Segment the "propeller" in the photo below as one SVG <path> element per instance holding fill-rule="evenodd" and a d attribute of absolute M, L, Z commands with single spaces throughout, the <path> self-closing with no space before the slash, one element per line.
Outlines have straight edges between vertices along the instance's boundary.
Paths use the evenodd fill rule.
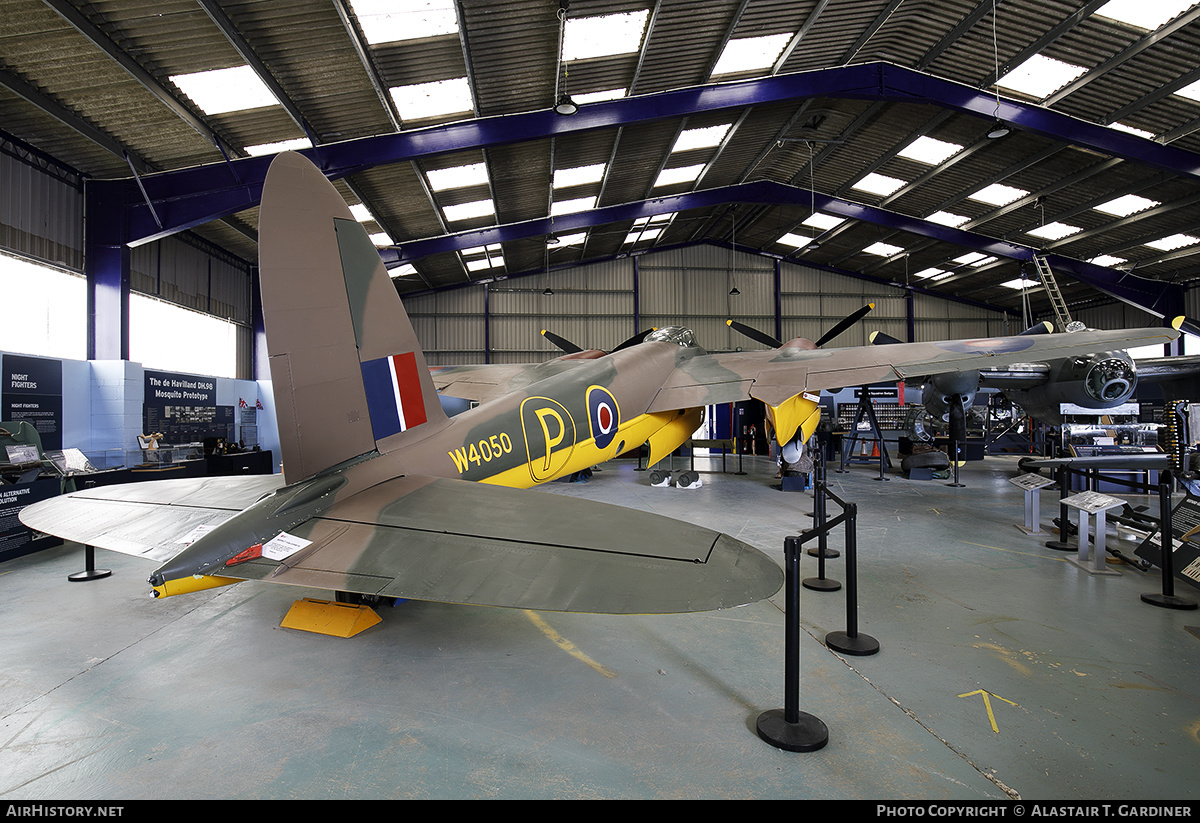
<path fill-rule="evenodd" d="M 901 343 L 902 341 L 883 332 L 876 331 L 869 334 L 868 339 L 871 344 L 878 345 L 883 345 Z M 1035 335 L 1049 333 L 1053 333 L 1053 326 L 1049 322 L 1043 321 L 1019 333 L 1019 336 Z"/>
<path fill-rule="evenodd" d="M 582 352 L 584 349 L 561 336 L 547 330 L 542 330 L 541 334 L 554 345 L 566 353 L 571 354 Z M 651 332 L 655 331 L 655 326 L 634 335 L 617 346 L 613 351 L 618 351 L 642 342 Z"/>
<path fill-rule="evenodd" d="M 841 334 L 860 320 L 874 308 L 874 303 L 869 303 L 841 320 L 825 333 L 814 345 L 819 348 Z M 771 348 L 782 348 L 784 343 L 754 328 L 731 319 L 726 324 L 731 328 L 747 337 Z"/>

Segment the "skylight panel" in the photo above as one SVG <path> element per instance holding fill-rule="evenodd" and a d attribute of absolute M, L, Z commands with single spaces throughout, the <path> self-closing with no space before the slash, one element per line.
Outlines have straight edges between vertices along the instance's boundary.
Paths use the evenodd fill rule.
<path fill-rule="evenodd" d="M 565 27 L 562 56 L 563 62 L 639 52 L 649 11 L 644 9 L 638 11 L 590 17 L 568 18 Z"/>
<path fill-rule="evenodd" d="M 486 163 L 478 163 L 444 169 L 430 170 L 426 173 L 431 189 L 436 192 L 456 188 L 487 184 L 488 180 Z"/>
<path fill-rule="evenodd" d="M 550 213 L 553 216 L 590 210 L 595 208 L 597 197 L 588 197 L 552 202 Z"/>
<path fill-rule="evenodd" d="M 352 216 L 359 222 L 367 222 L 375 220 L 373 216 L 364 204 L 354 204 L 349 206 Z"/>
<path fill-rule="evenodd" d="M 169 79 L 207 115 L 212 115 L 279 105 L 278 101 L 251 67 L 243 66 L 173 76 Z"/>
<path fill-rule="evenodd" d="M 1117 122 L 1115 122 L 1108 125 L 1109 128 L 1131 134 L 1148 139 L 1153 139 L 1154 134 L 1148 131 L 1140 129 Z"/>
<path fill-rule="evenodd" d="M 1135 195 L 1128 194 L 1093 207 L 1098 211 L 1115 216 L 1125 217 L 1161 204 L 1159 202 Z"/>
<path fill-rule="evenodd" d="M 1027 191 L 1001 184 L 992 184 L 974 193 L 966 196 L 970 199 L 998 206 L 1003 206 L 1029 194 Z"/>
<path fill-rule="evenodd" d="M 808 245 L 812 242 L 813 238 L 799 235 L 792 233 L 788 233 L 778 238 L 777 242 L 781 244 L 791 246 L 797 248 L 802 248 Z"/>
<path fill-rule="evenodd" d="M 390 88 L 389 91 L 396 105 L 401 118 L 407 120 L 412 120 L 450 114 L 469 114 L 473 112 L 473 104 L 467 77 Z"/>
<path fill-rule="evenodd" d="M 390 236 L 386 232 L 370 233 L 369 238 L 376 247 L 383 247 L 393 245 L 393 242 Z"/>
<path fill-rule="evenodd" d="M 1127 259 L 1116 257 L 1109 255 L 1102 255 L 1086 261 L 1098 266 L 1112 267 L 1120 265 L 1127 262 Z"/>
<path fill-rule="evenodd" d="M 458 25 L 453 0 L 405 0 L 401 3 L 394 0 L 350 0 L 350 5 L 369 45 L 457 33 Z"/>
<path fill-rule="evenodd" d="M 676 213 L 670 212 L 651 216 L 639 218 L 634 221 L 634 227 L 643 226 L 648 224 L 661 223 L 666 223 L 673 219 Z"/>
<path fill-rule="evenodd" d="M 655 187 L 694 182 L 698 179 L 704 168 L 703 164 L 665 169 L 661 171 L 654 184 Z"/>
<path fill-rule="evenodd" d="M 1147 246 L 1164 251 L 1170 251 L 1200 243 L 1200 238 L 1195 237 L 1183 234 L 1175 234 L 1158 240 L 1146 243 Z"/>
<path fill-rule="evenodd" d="M 964 224 L 971 219 L 967 216 L 961 215 L 944 211 L 939 211 L 930 215 L 925 219 L 931 222 L 950 227 L 958 227 Z"/>
<path fill-rule="evenodd" d="M 790 33 L 779 34 L 730 40 L 726 45 L 712 72 L 712 76 L 768 69 L 773 66 L 784 48 L 794 36 Z"/>
<path fill-rule="evenodd" d="M 903 149 L 898 154 L 903 157 L 932 165 L 937 165 L 955 154 L 963 148 L 961 145 L 939 140 L 925 136 L 921 136 Z"/>
<path fill-rule="evenodd" d="M 489 257 L 467 260 L 465 261 L 468 271 L 478 271 L 495 268 L 504 267 L 504 260 L 502 255 L 494 255 Z"/>
<path fill-rule="evenodd" d="M 416 268 L 411 264 L 404 264 L 402 265 L 388 270 L 389 277 L 394 278 L 418 274 Z"/>
<path fill-rule="evenodd" d="M 563 188 L 600 182 L 603 178 L 607 165 L 603 163 L 566 169 L 558 169 L 554 171 L 553 180 L 553 188 Z"/>
<path fill-rule="evenodd" d="M 854 184 L 851 188 L 881 195 L 889 195 L 905 185 L 906 181 L 874 173 L 870 173 Z"/>
<path fill-rule="evenodd" d="M 923 279 L 940 280 L 947 276 L 949 276 L 950 272 L 936 267 L 931 267 L 916 273 L 914 276 Z"/>
<path fill-rule="evenodd" d="M 1111 0 L 1095 11 L 1094 14 L 1150 31 L 1156 30 L 1193 5 L 1196 0 Z"/>
<path fill-rule="evenodd" d="M 997 80 L 997 86 L 1043 99 L 1085 73 L 1087 69 L 1041 55 L 1035 55 Z"/>
<path fill-rule="evenodd" d="M 579 245 L 584 243 L 587 236 L 586 232 L 577 233 L 558 237 L 559 241 L 556 248 L 575 245 Z"/>
<path fill-rule="evenodd" d="M 1052 222 L 1030 230 L 1029 229 L 1028 234 L 1045 239 L 1056 240 L 1064 238 L 1079 232 L 1081 228 L 1067 224 L 1056 222 Z"/>
<path fill-rule="evenodd" d="M 447 220 L 453 222 L 494 215 L 494 202 L 490 199 L 443 207 L 443 212 Z"/>
<path fill-rule="evenodd" d="M 1200 81 L 1196 81 L 1175 91 L 1174 94 L 1195 101 L 1200 101 Z"/>
<path fill-rule="evenodd" d="M 1001 285 L 1008 288 L 1016 290 L 1023 290 L 1035 287 L 1040 284 L 1036 281 L 1024 277 L 1020 277 L 1003 283 Z"/>
<path fill-rule="evenodd" d="M 275 154 L 285 151 L 297 150 L 311 148 L 313 143 L 307 138 L 297 138 L 288 140 L 252 146 L 246 146 L 245 151 L 252 156 L 259 156 Z"/>
<path fill-rule="evenodd" d="M 879 242 L 875 242 L 862 250 L 866 253 L 887 257 L 902 253 L 904 248 L 885 243 Z"/>
<path fill-rule="evenodd" d="M 995 260 L 997 258 L 976 252 L 971 252 L 953 259 L 956 262 L 965 265 L 980 266 Z"/>
<path fill-rule="evenodd" d="M 661 233 L 663 229 L 659 228 L 646 228 L 629 232 L 626 236 L 624 243 L 635 243 L 641 240 L 647 240 L 656 239 Z"/>
<path fill-rule="evenodd" d="M 678 152 L 718 146 L 730 129 L 732 124 L 726 124 L 717 126 L 684 130 L 678 137 L 671 151 Z"/>
<path fill-rule="evenodd" d="M 499 244 L 491 244 L 486 246 L 474 247 L 462 250 L 460 253 L 464 258 L 485 255 L 492 253 L 500 253 L 503 247 Z"/>
<path fill-rule="evenodd" d="M 845 222 L 845 219 L 821 213 L 813 213 L 802 221 L 803 225 L 810 226 L 824 230 L 829 230 Z"/>
<path fill-rule="evenodd" d="M 577 104 L 581 105 L 589 103 L 602 102 L 624 98 L 627 94 L 627 89 L 623 88 L 580 94 L 571 94 L 572 98 Z"/>

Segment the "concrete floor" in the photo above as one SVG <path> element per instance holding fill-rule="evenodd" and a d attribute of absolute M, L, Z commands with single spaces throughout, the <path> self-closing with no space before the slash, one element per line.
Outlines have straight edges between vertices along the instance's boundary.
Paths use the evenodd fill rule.
<path fill-rule="evenodd" d="M 411 602 L 382 611 L 383 622 L 348 641 L 279 627 L 293 599 L 327 592 L 249 583 L 158 601 L 149 598 L 144 560 L 99 551 L 97 564 L 115 572 L 105 580 L 71 584 L 65 577 L 83 567 L 83 551 L 73 543 L 0 565 L 0 798 L 5 800 L 187 798 L 745 798 L 1195 800 L 1200 793 L 1200 686 L 1196 667 L 1200 613 L 1146 606 L 1138 595 L 1160 590 L 1159 578 L 1124 567 L 1119 576 L 1092 576 L 1021 530 L 1023 497 L 1007 480 L 1016 469 L 1013 458 L 990 458 L 962 469 L 963 488 L 896 477 L 882 483 L 871 466 L 829 476 L 836 495 L 859 505 L 859 630 L 882 645 L 875 656 L 838 656 L 821 642 L 829 632 L 846 629 L 845 592 L 802 592 L 801 708 L 827 724 L 830 743 L 818 752 L 791 753 L 766 744 L 753 731 L 760 712 L 783 707 L 783 595 L 741 609 L 692 615 L 619 617 L 541 613 Z M 783 560 L 783 539 L 811 527 L 812 494 L 774 491 L 774 464 L 765 458 L 745 458 L 746 475 L 707 473 L 701 489 L 652 488 L 631 461 L 608 464 L 585 484 L 551 483 L 548 492 L 599 499 L 717 527 Z M 1058 513 L 1054 492 L 1042 494 L 1043 530 Z M 844 561 L 829 562 L 829 577 L 844 580 Z M 804 557 L 803 575 L 816 575 L 816 559 Z"/>

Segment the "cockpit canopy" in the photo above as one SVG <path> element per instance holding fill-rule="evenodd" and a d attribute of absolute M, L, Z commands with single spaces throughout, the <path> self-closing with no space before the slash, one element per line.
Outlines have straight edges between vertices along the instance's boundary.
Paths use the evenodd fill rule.
<path fill-rule="evenodd" d="M 656 329 L 646 336 L 645 341 L 663 342 L 670 343 L 683 347 L 697 347 L 695 336 L 692 330 L 681 326 L 667 326 Z"/>

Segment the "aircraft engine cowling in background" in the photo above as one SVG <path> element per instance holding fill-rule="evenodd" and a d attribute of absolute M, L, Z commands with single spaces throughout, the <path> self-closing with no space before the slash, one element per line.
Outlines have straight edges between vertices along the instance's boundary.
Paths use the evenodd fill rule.
<path fill-rule="evenodd" d="M 980 376 L 978 371 L 965 371 L 934 375 L 922 388 L 922 403 L 928 413 L 937 420 L 949 423 L 951 406 L 956 402 L 965 410 L 973 404 L 975 395 L 979 387 Z"/>
<path fill-rule="evenodd" d="M 1058 407 L 1063 403 L 1100 410 L 1117 406 L 1128 401 L 1133 395 L 1137 385 L 1137 375 L 1135 363 L 1126 351 L 1112 351 L 1076 357 L 1052 363 L 1048 380 L 1042 385 L 1022 390 L 1005 389 L 1005 394 L 1030 415 L 1047 423 L 1060 423 L 1062 418 Z"/>

